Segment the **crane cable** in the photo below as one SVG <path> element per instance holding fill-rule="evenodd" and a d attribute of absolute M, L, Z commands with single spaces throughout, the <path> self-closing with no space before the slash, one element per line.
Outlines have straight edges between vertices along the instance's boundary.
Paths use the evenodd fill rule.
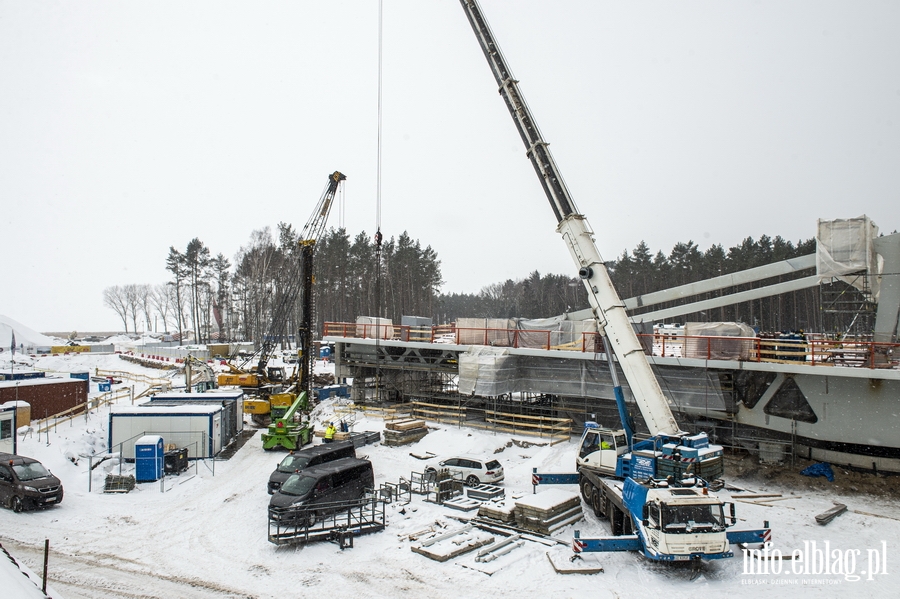
<path fill-rule="evenodd" d="M 380 402 L 380 388 L 381 370 L 379 357 L 380 349 L 380 340 L 382 332 L 381 323 L 381 267 L 382 259 L 381 206 L 382 137 L 382 83 L 383 61 L 383 0 L 379 0 L 378 7 L 378 67 L 377 110 L 377 163 L 376 186 L 376 231 L 374 236 L 375 248 L 375 360 L 376 364 L 375 383 L 375 400 Z"/>

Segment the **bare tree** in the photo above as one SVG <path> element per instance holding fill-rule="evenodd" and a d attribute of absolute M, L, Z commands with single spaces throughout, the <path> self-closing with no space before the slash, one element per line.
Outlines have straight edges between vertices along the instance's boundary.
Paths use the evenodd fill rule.
<path fill-rule="evenodd" d="M 140 312 L 140 285 L 134 284 L 130 284 L 123 287 L 126 300 L 126 311 L 133 324 L 133 330 L 136 334 L 138 327 L 137 323 Z"/>
<path fill-rule="evenodd" d="M 161 318 L 163 322 L 164 331 L 168 332 L 168 318 L 174 302 L 174 291 L 170 285 L 166 284 L 159 284 L 151 288 L 150 299 L 151 303 L 156 312 Z"/>
<path fill-rule="evenodd" d="M 125 288 L 118 286 L 104 288 L 103 297 L 104 305 L 114 310 L 118 316 L 122 319 L 124 328 L 126 333 L 128 332 L 128 307 L 127 294 Z"/>
<path fill-rule="evenodd" d="M 152 331 L 153 329 L 151 319 L 153 308 L 153 289 L 151 285 L 147 284 L 142 284 L 138 285 L 135 285 L 136 301 L 146 323 L 146 331 Z"/>

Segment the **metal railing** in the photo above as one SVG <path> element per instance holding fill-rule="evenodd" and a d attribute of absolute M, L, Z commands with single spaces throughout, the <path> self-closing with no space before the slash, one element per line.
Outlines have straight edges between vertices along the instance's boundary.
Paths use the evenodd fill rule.
<path fill-rule="evenodd" d="M 877 343 L 865 338 L 830 339 L 818 336 L 776 338 L 754 337 L 692 336 L 659 332 L 652 334 L 638 334 L 647 354 L 662 357 L 679 357 L 712 360 L 733 360 L 751 362 L 771 362 L 793 364 L 881 369 L 900 369 L 900 343 Z M 397 325 L 341 323 L 325 323 L 324 336 L 352 338 L 380 338 L 400 341 L 415 340 L 436 344 L 474 345 L 597 353 L 602 351 L 602 343 L 599 333 L 587 332 L 575 336 L 551 330 L 531 330 L 459 327 L 444 325 L 428 328 Z"/>
<path fill-rule="evenodd" d="M 310 506 L 295 506 L 282 508 L 270 507 L 268 522 L 268 540 L 275 545 L 295 544 L 336 538 L 341 532 L 356 535 L 383 530 L 385 526 L 385 503 L 381 501 L 379 495 L 373 492 L 361 499 L 341 502 L 326 503 Z"/>

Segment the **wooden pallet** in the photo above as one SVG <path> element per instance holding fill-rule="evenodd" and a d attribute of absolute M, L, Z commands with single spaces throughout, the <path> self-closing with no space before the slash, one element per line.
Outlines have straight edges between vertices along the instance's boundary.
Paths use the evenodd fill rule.
<path fill-rule="evenodd" d="M 455 509 L 463 511 L 469 511 L 477 509 L 481 506 L 481 502 L 462 497 L 454 497 L 454 498 L 443 501 L 442 505 Z"/>
<path fill-rule="evenodd" d="M 466 494 L 471 499 L 479 501 L 489 501 L 502 498 L 505 496 L 505 489 L 498 486 L 486 484 L 482 484 L 467 489 Z"/>

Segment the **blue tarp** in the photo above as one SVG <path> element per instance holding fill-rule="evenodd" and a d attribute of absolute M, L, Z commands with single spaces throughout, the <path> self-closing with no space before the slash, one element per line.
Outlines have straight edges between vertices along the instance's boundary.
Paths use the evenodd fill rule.
<path fill-rule="evenodd" d="M 829 482 L 834 482 L 834 473 L 829 463 L 816 463 L 802 470 L 800 474 L 802 475 L 814 477 L 825 476 Z"/>

